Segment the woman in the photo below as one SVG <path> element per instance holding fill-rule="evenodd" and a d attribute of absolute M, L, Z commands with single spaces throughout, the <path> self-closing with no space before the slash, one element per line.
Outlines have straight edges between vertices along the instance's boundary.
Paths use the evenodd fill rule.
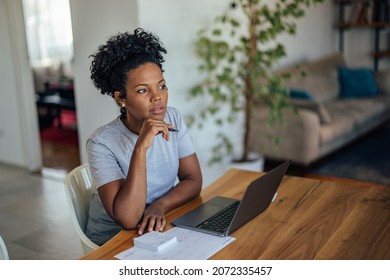
<path fill-rule="evenodd" d="M 87 141 L 87 151 L 91 174 L 98 191 L 92 198 L 86 234 L 91 240 L 100 245 L 104 243 L 116 234 L 121 228 L 128 229 L 137 228 L 140 235 L 147 231 L 162 230 L 166 226 L 165 213 L 170 210 L 198 196 L 201 190 L 202 180 L 200 166 L 185 124 L 179 112 L 174 108 L 167 106 L 168 91 L 162 70 L 163 56 L 166 52 L 156 36 L 139 28 L 132 34 L 122 33 L 112 37 L 92 55 L 91 78 L 94 84 L 102 93 L 112 96 L 122 111 L 120 116 L 109 123 L 97 129 Z"/>

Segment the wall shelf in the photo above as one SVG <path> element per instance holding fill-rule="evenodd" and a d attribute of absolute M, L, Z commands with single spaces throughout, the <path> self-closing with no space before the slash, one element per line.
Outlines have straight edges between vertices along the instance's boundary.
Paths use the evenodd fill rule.
<path fill-rule="evenodd" d="M 390 5 L 387 0 L 336 0 L 339 6 L 339 17 L 336 26 L 339 30 L 339 51 L 344 52 L 344 32 L 353 30 L 354 29 L 369 29 L 374 32 L 373 53 L 372 53 L 374 68 L 375 72 L 378 70 L 379 60 L 383 58 L 390 58 L 390 50 L 380 50 L 381 32 L 390 28 Z M 347 10 L 349 8 L 349 19 L 346 18 Z"/>

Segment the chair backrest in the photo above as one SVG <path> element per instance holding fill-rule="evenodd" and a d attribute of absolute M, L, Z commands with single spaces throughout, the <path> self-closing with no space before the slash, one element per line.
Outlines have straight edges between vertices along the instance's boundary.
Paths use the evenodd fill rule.
<path fill-rule="evenodd" d="M 95 190 L 90 173 L 89 168 L 89 164 L 84 164 L 78 167 L 77 167 L 70 172 L 66 177 L 64 183 L 66 196 L 69 207 L 72 220 L 82 244 L 85 255 L 86 254 L 99 248 L 99 246 L 91 241 L 85 234 L 89 213 L 89 208 L 91 199 L 93 194 Z"/>
<path fill-rule="evenodd" d="M 0 260 L 9 260 L 9 257 L 7 249 L 5 244 L 1 236 L 0 237 Z"/>

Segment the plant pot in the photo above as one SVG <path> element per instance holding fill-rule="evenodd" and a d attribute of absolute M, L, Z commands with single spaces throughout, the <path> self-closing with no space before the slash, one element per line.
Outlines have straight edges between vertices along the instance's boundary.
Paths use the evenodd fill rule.
<path fill-rule="evenodd" d="M 247 170 L 253 171 L 260 172 L 264 170 L 264 158 L 260 155 L 256 153 L 250 153 L 249 155 L 249 159 L 246 161 L 241 161 L 233 159 L 229 164 L 229 169 L 232 168 L 242 169 Z"/>

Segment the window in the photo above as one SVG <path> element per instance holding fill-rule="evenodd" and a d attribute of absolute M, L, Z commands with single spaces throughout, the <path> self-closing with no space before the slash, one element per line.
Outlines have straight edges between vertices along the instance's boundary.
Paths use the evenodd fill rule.
<path fill-rule="evenodd" d="M 69 0 L 23 0 L 23 6 L 26 29 L 27 40 L 29 57 L 32 67 L 38 67 L 63 64 L 69 64 L 73 57 L 73 40 L 70 11 Z"/>

